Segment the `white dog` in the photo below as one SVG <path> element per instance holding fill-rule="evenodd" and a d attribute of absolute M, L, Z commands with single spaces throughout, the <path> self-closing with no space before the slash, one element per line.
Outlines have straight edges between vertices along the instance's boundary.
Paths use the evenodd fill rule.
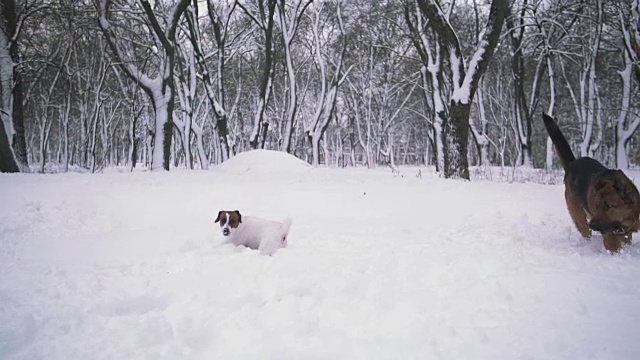
<path fill-rule="evenodd" d="M 287 238 L 292 220 L 288 218 L 281 222 L 259 218 L 252 216 L 242 216 L 238 210 L 228 211 L 224 210 L 219 212 L 215 222 L 220 224 L 222 230 L 222 234 L 233 244 L 237 246 L 242 245 L 252 249 L 256 249 L 264 254 L 271 255 L 281 248 L 288 247 Z"/>

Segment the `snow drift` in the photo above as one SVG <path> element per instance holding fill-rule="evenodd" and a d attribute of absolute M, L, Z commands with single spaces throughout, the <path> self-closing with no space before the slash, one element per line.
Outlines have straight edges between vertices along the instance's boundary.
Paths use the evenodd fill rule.
<path fill-rule="evenodd" d="M 312 169 L 312 166 L 290 154 L 279 151 L 258 149 L 240 153 L 234 156 L 227 161 L 215 167 L 215 169 L 231 175 L 268 176 L 276 175 L 281 176 L 288 174 L 297 174 L 304 173 Z"/>
<path fill-rule="evenodd" d="M 619 255 L 607 255 L 597 235 L 590 243 L 581 239 L 567 213 L 561 184 L 473 182 L 442 180 L 422 169 L 423 176 L 414 176 L 415 169 L 399 169 L 404 176 L 393 175 L 388 169 L 318 169 L 318 176 L 291 177 L 291 173 L 308 167 L 288 157 L 260 151 L 229 160 L 228 170 L 85 174 L 0 174 L 0 359 L 62 359 L 375 359 L 587 359 L 630 360 L 640 358 L 640 285 L 640 247 L 637 239 Z M 215 219 L 219 207 L 230 206 L 263 217 L 293 216 L 289 245 L 270 258 L 252 250 L 224 243 Z M 243 176 L 239 183 L 238 169 L 270 176 Z M 253 160 L 268 156 L 258 170 Z"/>

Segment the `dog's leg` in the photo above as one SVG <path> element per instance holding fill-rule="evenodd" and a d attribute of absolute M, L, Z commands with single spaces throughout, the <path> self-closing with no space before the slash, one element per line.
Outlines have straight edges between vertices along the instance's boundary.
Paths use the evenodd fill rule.
<path fill-rule="evenodd" d="M 624 235 L 608 234 L 603 234 L 603 240 L 604 246 L 606 249 L 612 253 L 617 253 L 620 249 L 622 245 L 622 241 L 627 242 Z"/>
<path fill-rule="evenodd" d="M 273 255 L 278 248 L 277 246 L 274 246 L 273 239 L 269 237 L 264 237 L 260 242 L 258 249 L 262 254 L 267 255 Z"/>
<path fill-rule="evenodd" d="M 567 185 L 565 188 L 565 198 L 569 214 L 573 221 L 576 227 L 582 236 L 586 239 L 591 239 L 591 230 L 588 225 L 587 219 L 585 213 L 575 192 L 570 189 Z"/>

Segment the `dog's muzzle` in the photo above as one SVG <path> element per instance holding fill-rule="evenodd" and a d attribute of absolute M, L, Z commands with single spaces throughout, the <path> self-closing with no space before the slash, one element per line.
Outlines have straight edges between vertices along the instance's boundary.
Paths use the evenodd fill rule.
<path fill-rule="evenodd" d="M 223 228 L 222 232 L 224 236 L 228 236 L 230 233 L 230 229 L 228 228 Z"/>
<path fill-rule="evenodd" d="M 606 234 L 625 235 L 628 231 L 628 229 L 619 223 L 614 223 L 605 225 L 594 222 L 590 222 L 589 227 L 594 231 L 601 232 L 599 233 Z"/>
<path fill-rule="evenodd" d="M 612 231 L 613 234 L 618 235 L 623 235 L 627 234 L 628 230 L 623 227 L 618 227 Z"/>

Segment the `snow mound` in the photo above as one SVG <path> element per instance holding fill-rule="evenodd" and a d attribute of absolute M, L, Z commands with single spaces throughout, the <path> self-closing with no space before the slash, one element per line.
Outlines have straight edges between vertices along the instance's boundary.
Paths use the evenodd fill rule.
<path fill-rule="evenodd" d="M 264 175 L 269 174 L 282 174 L 301 173 L 312 169 L 312 166 L 290 154 L 284 152 L 271 150 L 257 149 L 240 153 L 231 158 L 227 161 L 217 166 L 216 169 L 229 173 L 238 174 Z"/>

